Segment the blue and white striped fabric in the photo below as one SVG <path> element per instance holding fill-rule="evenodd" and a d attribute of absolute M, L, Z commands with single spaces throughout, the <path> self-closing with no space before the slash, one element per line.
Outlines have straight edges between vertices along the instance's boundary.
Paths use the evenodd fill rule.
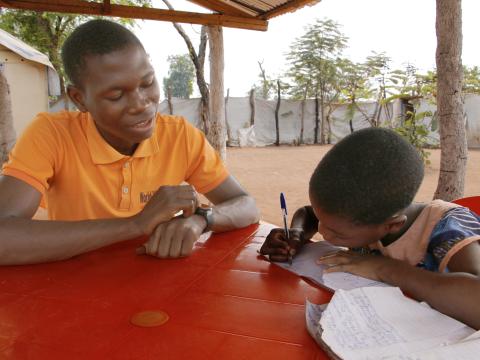
<path fill-rule="evenodd" d="M 445 213 L 442 218 L 433 229 L 430 239 L 426 257 L 420 266 L 432 271 L 437 271 L 442 260 L 453 247 L 464 240 L 476 236 L 480 236 L 480 216 L 464 207 L 458 207 L 450 210 Z"/>

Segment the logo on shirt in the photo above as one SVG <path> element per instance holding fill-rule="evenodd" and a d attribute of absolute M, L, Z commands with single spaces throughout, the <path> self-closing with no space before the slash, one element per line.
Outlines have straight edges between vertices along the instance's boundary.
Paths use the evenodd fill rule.
<path fill-rule="evenodd" d="M 153 191 L 149 191 L 147 192 L 140 192 L 140 203 L 146 203 L 151 199 L 155 192 Z"/>

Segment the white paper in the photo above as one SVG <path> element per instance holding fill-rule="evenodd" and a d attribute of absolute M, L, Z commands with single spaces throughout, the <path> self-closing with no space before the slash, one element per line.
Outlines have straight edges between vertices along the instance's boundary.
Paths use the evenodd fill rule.
<path fill-rule="evenodd" d="M 320 325 L 323 331 L 321 338 L 338 356 L 344 359 L 416 359 L 414 354 L 427 351 L 458 342 L 476 332 L 458 321 L 440 313 L 433 309 L 404 296 L 399 288 L 387 287 L 366 287 L 348 291 L 338 290 L 321 316 Z"/>
<path fill-rule="evenodd" d="M 321 334 L 319 331 L 319 323 L 323 312 L 327 305 L 318 305 L 310 302 L 306 300 L 305 308 L 306 324 L 306 328 L 310 335 L 314 338 L 316 342 L 320 345 L 321 339 Z"/>
<path fill-rule="evenodd" d="M 285 262 L 273 262 L 276 264 L 296 274 L 307 278 L 311 280 L 315 283 L 333 290 L 341 289 L 346 290 L 362 287 L 371 286 L 387 286 L 386 284 L 344 272 L 329 273 L 325 274 L 323 272 L 326 266 L 315 263 L 321 257 L 332 252 L 341 250 L 341 248 L 332 245 L 324 241 L 319 241 L 304 245 L 299 253 L 294 257 L 291 265 Z"/>

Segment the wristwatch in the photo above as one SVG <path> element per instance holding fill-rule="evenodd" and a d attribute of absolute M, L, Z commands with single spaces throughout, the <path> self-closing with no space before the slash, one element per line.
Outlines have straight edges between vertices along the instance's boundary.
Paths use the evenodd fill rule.
<path fill-rule="evenodd" d="M 206 223 L 206 227 L 203 232 L 205 232 L 210 230 L 212 225 L 213 225 L 213 209 L 210 207 L 206 207 L 208 206 L 201 205 L 196 209 L 195 214 L 201 216 L 205 219 Z"/>

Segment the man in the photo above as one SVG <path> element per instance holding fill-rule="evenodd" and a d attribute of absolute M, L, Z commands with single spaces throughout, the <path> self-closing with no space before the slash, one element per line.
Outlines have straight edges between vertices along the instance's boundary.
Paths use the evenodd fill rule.
<path fill-rule="evenodd" d="M 147 254 L 163 258 L 190 255 L 194 242 L 204 230 L 223 231 L 246 226 L 259 220 L 259 215 L 254 201 L 227 171 L 218 156 L 202 134 L 182 118 L 157 114 L 159 90 L 153 69 L 142 45 L 135 35 L 121 25 L 103 20 L 93 20 L 78 27 L 65 42 L 62 51 L 62 58 L 69 81 L 68 94 L 81 112 L 63 112 L 56 114 L 39 114 L 14 147 L 0 179 L 0 264 L 21 264 L 60 260 L 110 244 L 143 235 L 150 236 L 144 246 Z M 47 208 L 50 221 L 37 221 L 31 219 L 43 199 Z M 212 209 L 198 209 L 197 191 L 203 193 L 216 206 Z M 175 216 L 181 209 L 184 216 Z M 191 185 L 179 185 L 185 181 Z"/>

